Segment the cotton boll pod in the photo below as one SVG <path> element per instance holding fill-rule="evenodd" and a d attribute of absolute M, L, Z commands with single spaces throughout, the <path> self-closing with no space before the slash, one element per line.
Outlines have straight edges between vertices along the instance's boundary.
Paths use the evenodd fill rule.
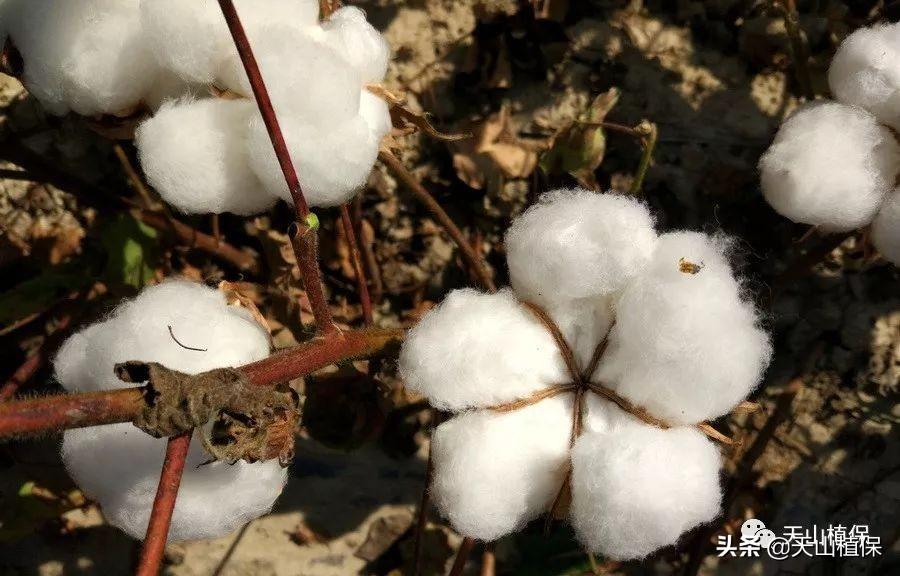
<path fill-rule="evenodd" d="M 537 204 L 515 219 L 505 236 L 508 263 L 512 285 L 520 296 L 545 306 L 558 302 L 590 297 L 606 296 L 618 290 L 647 263 L 650 257 L 656 237 L 651 216 L 644 205 L 630 197 L 611 194 L 600 194 L 582 189 L 558 190 L 544 194 Z"/>
<path fill-rule="evenodd" d="M 506 413 L 479 411 L 459 415 L 442 424 L 435 430 L 431 446 L 434 469 L 431 493 L 434 504 L 459 534 L 485 541 L 491 541 L 517 530 L 529 521 L 548 511 L 565 478 L 565 466 L 568 460 L 572 409 L 572 394 L 547 399 L 528 407 Z"/>
<path fill-rule="evenodd" d="M 871 27 L 857 29 L 842 42 L 833 59 L 828 74 L 828 81 L 835 98 L 844 103 L 865 108 L 882 122 L 900 130 L 900 23 L 888 24 L 877 24 Z"/>
<path fill-rule="evenodd" d="M 63 2 L 52 0 L 11 0 L 4 5 L 4 16 L 10 37 L 24 60 L 24 85 L 53 114 L 63 114 L 71 109 L 82 115 L 124 112 L 136 106 L 153 82 L 159 70 L 141 32 L 137 0 L 70 0 Z"/>
<path fill-rule="evenodd" d="M 89 391 L 119 389 L 130 386 L 114 377 L 114 364 L 128 360 L 155 361 L 182 372 L 197 373 L 219 367 L 235 366 L 267 357 L 269 350 L 266 333 L 244 309 L 228 306 L 222 292 L 186 281 L 170 281 L 146 289 L 134 300 L 121 305 L 105 320 L 89 327 L 68 339 L 54 361 L 57 380 L 69 391 Z M 152 438 L 128 423 L 66 431 L 63 444 L 63 460 L 81 489 L 99 501 L 108 520 L 134 537 L 142 538 L 149 518 L 167 440 Z M 268 511 L 282 489 L 287 475 L 278 462 L 198 465 L 211 458 L 195 440 L 188 457 L 169 536 L 171 540 L 218 537 L 227 534 L 248 521 Z"/>
<path fill-rule="evenodd" d="M 63 460 L 69 473 L 82 490 L 100 503 L 106 520 L 135 539 L 143 539 L 148 523 L 166 447 L 166 439 L 153 438 L 129 424 L 115 424 L 66 431 L 62 447 Z M 268 512 L 283 489 L 288 474 L 277 461 L 260 462 L 252 464 L 241 461 L 233 465 L 217 462 L 202 465 L 211 458 L 203 449 L 199 438 L 194 438 L 189 451 L 168 536 L 169 541 L 220 537 L 229 534 L 248 522 Z"/>
<path fill-rule="evenodd" d="M 426 396 L 433 406 L 442 409 L 458 410 L 473 407 L 485 407 L 520 399 L 551 385 L 567 382 L 569 378 L 555 342 L 545 327 L 519 303 L 511 290 L 505 289 L 493 294 L 485 294 L 471 289 L 455 290 L 436 308 L 428 312 L 408 334 L 400 351 L 399 368 L 407 389 Z"/>
<path fill-rule="evenodd" d="M 882 206 L 873 222 L 871 238 L 874 245 L 884 258 L 900 267 L 900 188 L 893 191 Z"/>
<path fill-rule="evenodd" d="M 786 120 L 779 130 L 772 145 L 761 158 L 759 164 L 763 194 L 776 211 L 793 221 L 818 226 L 827 231 L 848 231 L 868 224 L 893 184 L 900 166 L 900 148 L 890 130 L 878 124 L 875 118 L 862 109 L 835 103 L 816 102 L 801 107 Z"/>
<path fill-rule="evenodd" d="M 146 288 L 134 300 L 121 303 L 107 319 L 89 327 L 69 338 L 61 348 L 55 360 L 56 375 L 67 390 L 84 392 L 117 389 L 125 386 L 113 373 L 115 364 L 131 360 L 161 363 L 169 368 L 187 373 L 197 373 L 220 367 L 241 365 L 266 357 L 269 351 L 268 336 L 247 310 L 228 305 L 222 292 L 188 281 L 171 280 Z"/>
<path fill-rule="evenodd" d="M 339 124 L 336 120 L 332 127 L 323 127 L 308 123 L 290 115 L 282 115 L 280 124 L 306 199 L 310 206 L 335 206 L 345 203 L 365 184 L 377 157 L 380 142 L 390 128 L 390 118 L 386 104 L 367 92 L 360 95 L 358 114 Z M 250 165 L 271 194 L 276 194 L 289 203 L 293 203 L 261 116 L 255 116 L 251 123 L 248 141 Z"/>
<path fill-rule="evenodd" d="M 250 215 L 266 210 L 276 202 L 277 197 L 267 192 L 250 168 L 246 154 L 245 140 L 250 119 L 255 112 L 255 103 L 245 100 L 214 99 L 171 101 L 163 105 L 153 117 L 143 122 L 136 131 L 135 141 L 140 161 L 148 181 L 160 194 L 165 201 L 186 213 L 212 213 L 231 212 L 242 215 Z"/>
<path fill-rule="evenodd" d="M 720 456 L 718 450 L 698 430 L 691 428 L 660 429 L 630 420 L 603 432 L 589 432 L 579 437 L 572 451 L 572 463 L 570 520 L 580 541 L 591 551 L 613 560 L 628 560 L 642 558 L 662 547 L 674 544 L 683 533 L 714 518 L 719 512 L 721 501 L 719 482 Z"/>
<path fill-rule="evenodd" d="M 727 244 L 723 239 L 692 232 L 676 232 L 660 236 L 648 267 L 626 287 L 616 304 L 616 323 L 611 332 L 608 347 L 595 375 L 595 380 L 604 383 L 632 402 L 671 424 L 692 424 L 726 414 L 758 384 L 771 355 L 769 336 L 758 325 L 758 318 L 753 304 L 745 299 L 726 257 Z"/>
<path fill-rule="evenodd" d="M 362 81 L 374 83 L 382 82 L 386 73 L 391 50 L 384 37 L 368 22 L 364 11 L 355 7 L 345 7 L 334 12 L 328 20 L 322 24 L 322 41 L 332 47 L 359 71 Z"/>

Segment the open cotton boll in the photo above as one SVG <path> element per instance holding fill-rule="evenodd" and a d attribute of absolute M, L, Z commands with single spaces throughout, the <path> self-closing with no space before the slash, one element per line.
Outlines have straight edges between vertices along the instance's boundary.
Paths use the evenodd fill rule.
<path fill-rule="evenodd" d="M 490 295 L 470 289 L 452 291 L 440 305 L 425 314 L 418 324 L 409 331 L 400 352 L 399 369 L 408 390 L 424 395 L 436 408 L 453 410 L 490 406 L 519 399 L 548 386 L 568 381 L 568 376 L 560 353 L 552 337 L 544 326 L 520 304 L 510 289 L 504 289 Z"/>
<path fill-rule="evenodd" d="M 4 5 L 4 15 L 10 35 L 24 62 L 24 85 L 53 114 L 64 114 L 70 109 L 80 114 L 119 113 L 136 106 L 154 81 L 158 68 L 141 31 L 137 0 L 11 0 Z"/>
<path fill-rule="evenodd" d="M 900 147 L 889 130 L 878 124 L 875 118 L 862 109 L 831 102 L 827 103 L 816 102 L 798 108 L 781 126 L 773 143 L 760 159 L 761 183 L 764 196 L 777 212 L 796 222 L 818 226 L 827 231 L 848 231 L 868 224 L 893 184 L 900 165 Z"/>
<path fill-rule="evenodd" d="M 241 215 L 256 214 L 269 208 L 277 201 L 277 197 L 267 192 L 249 165 L 246 150 L 246 137 L 251 116 L 255 113 L 255 104 L 247 100 L 212 99 L 171 101 L 163 105 L 154 116 L 143 122 L 136 131 L 135 141 L 140 161 L 148 181 L 160 194 L 165 201 L 186 213 L 213 213 L 230 212 Z"/>
<path fill-rule="evenodd" d="M 460 534 L 485 541 L 491 541 L 517 530 L 529 521 L 547 512 L 564 480 L 566 463 L 568 458 L 572 408 L 572 394 L 555 397 L 516 411 L 505 413 L 478 411 L 458 415 L 437 427 L 434 433 L 431 447 L 434 469 L 431 493 L 434 504 Z"/>
<path fill-rule="evenodd" d="M 648 267 L 626 287 L 616 305 L 616 323 L 611 332 L 608 347 L 595 375 L 596 380 L 604 383 L 632 402 L 671 424 L 693 424 L 725 414 L 749 394 L 758 383 L 771 355 L 769 336 L 759 326 L 753 303 L 745 299 L 726 257 L 727 244 L 723 239 L 692 232 L 676 232 L 660 236 Z"/>
<path fill-rule="evenodd" d="M 900 130 L 900 23 L 887 24 L 877 24 L 871 27 L 858 29 L 849 35 L 841 44 L 832 60 L 828 74 L 828 80 L 832 92 L 839 101 L 865 108 L 882 122 Z"/>
<path fill-rule="evenodd" d="M 54 362 L 57 377 L 66 390 L 83 392 L 118 389 L 126 386 L 113 373 L 115 364 L 129 360 L 152 361 L 186 373 L 197 373 L 225 366 L 237 366 L 266 357 L 269 352 L 268 336 L 247 310 L 228 305 L 222 292 L 193 282 L 178 280 L 170 280 L 158 285 L 146 288 L 133 300 L 122 303 L 106 319 L 71 336 L 61 348 Z M 177 342 L 193 348 L 202 348 L 204 352 L 187 349 Z"/>
<path fill-rule="evenodd" d="M 107 318 L 68 338 L 54 361 L 56 377 L 65 389 L 80 392 L 117 389 L 132 386 L 115 378 L 114 364 L 128 360 L 154 361 L 185 373 L 197 373 L 215 368 L 240 365 L 267 357 L 269 350 L 267 335 L 246 310 L 228 305 L 222 292 L 188 281 L 169 281 L 143 290 L 136 299 L 122 304 Z M 167 439 L 154 439 L 128 423 L 66 431 L 63 443 L 63 460 L 79 487 L 99 501 L 108 520 L 134 537 L 142 538 L 149 518 Z M 169 536 L 171 540 L 220 537 L 269 510 L 283 487 L 287 474 L 276 461 L 251 464 L 242 461 L 230 466 L 219 462 L 197 467 L 210 457 L 195 441 L 189 454 Z M 204 350 L 187 350 L 183 345 Z"/>
<path fill-rule="evenodd" d="M 879 211 L 872 225 L 871 241 L 884 258 L 900 267 L 900 188 L 896 188 L 890 195 Z"/>
<path fill-rule="evenodd" d="M 359 71 L 362 81 L 376 83 L 383 81 L 387 68 L 390 55 L 390 48 L 384 37 L 368 22 L 364 11 L 358 8 L 348 6 L 335 11 L 326 22 L 322 23 L 322 40 L 338 52 Z"/>
<path fill-rule="evenodd" d="M 511 283 L 520 296 L 545 306 L 556 302 L 611 294 L 620 288 L 645 265 L 651 254 L 656 236 L 652 219 L 646 207 L 633 198 L 611 194 L 600 194 L 582 189 L 548 191 L 537 204 L 515 219 L 506 234 L 505 240 Z"/>
<path fill-rule="evenodd" d="M 137 540 L 144 537 L 158 483 L 167 441 L 149 436 L 129 423 L 124 423 L 65 431 L 62 448 L 63 460 L 69 473 L 80 488 L 100 503 L 106 520 Z M 248 522 L 268 512 L 283 489 L 288 474 L 276 460 L 251 464 L 241 461 L 231 465 L 217 461 L 201 467 L 210 457 L 203 449 L 199 438 L 194 438 L 189 451 L 168 537 L 169 541 L 220 537 L 229 534 Z"/>
<path fill-rule="evenodd" d="M 676 428 L 665 430 L 635 422 L 606 432 L 589 432 L 579 437 L 572 451 L 572 462 L 570 519 L 580 541 L 591 551 L 613 560 L 628 560 L 642 558 L 662 547 L 674 544 L 684 532 L 713 519 L 719 512 L 721 501 L 719 482 L 720 456 L 718 450 L 698 430 L 691 428 Z"/>

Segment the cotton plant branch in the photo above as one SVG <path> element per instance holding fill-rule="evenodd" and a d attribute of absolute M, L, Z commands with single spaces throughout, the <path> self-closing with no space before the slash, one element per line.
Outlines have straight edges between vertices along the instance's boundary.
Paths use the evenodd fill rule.
<path fill-rule="evenodd" d="M 0 440 L 57 432 L 68 429 L 122 422 L 134 421 L 147 404 L 148 387 L 143 386 L 109 391 L 39 397 L 0 404 Z M 329 365 L 344 361 L 382 356 L 392 353 L 403 339 L 404 331 L 396 329 L 364 329 L 323 337 L 277 352 L 262 360 L 236 368 L 251 385 L 258 386 L 276 386 L 304 376 Z"/>
<path fill-rule="evenodd" d="M 775 7 L 781 14 L 785 24 L 785 28 L 789 39 L 792 61 L 794 65 L 796 76 L 804 97 L 811 102 L 815 97 L 810 70 L 808 65 L 809 53 L 807 41 L 799 22 L 799 14 L 796 4 L 796 0 L 775 0 Z"/>
<path fill-rule="evenodd" d="M 345 238 L 350 254 L 354 270 L 363 316 L 365 326 L 372 326 L 374 322 L 371 299 L 369 293 L 367 279 L 363 265 L 356 233 L 347 205 L 343 204 L 340 208 L 341 218 L 341 223 Z"/>

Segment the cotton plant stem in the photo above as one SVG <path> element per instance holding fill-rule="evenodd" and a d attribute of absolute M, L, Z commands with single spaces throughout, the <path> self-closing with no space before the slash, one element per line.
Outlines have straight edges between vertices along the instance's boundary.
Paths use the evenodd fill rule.
<path fill-rule="evenodd" d="M 135 576 L 155 576 L 159 573 L 176 500 L 191 440 L 191 432 L 186 432 L 172 437 L 168 441 L 165 457 L 151 513 Z"/>
<path fill-rule="evenodd" d="M 0 388 L 0 402 L 5 402 L 13 398 L 21 386 L 27 383 L 38 371 L 47 359 L 51 349 L 56 347 L 47 341 L 65 330 L 72 324 L 75 312 L 65 314 L 58 320 L 52 335 L 47 336 L 38 349 L 31 354 L 26 359 L 5 383 Z"/>
<path fill-rule="evenodd" d="M 496 572 L 496 559 L 493 544 L 491 543 L 485 543 L 482 555 L 482 559 L 480 572 L 480 576 L 495 576 Z"/>
<path fill-rule="evenodd" d="M 318 333 L 322 335 L 337 333 L 326 298 L 318 261 L 317 219 L 311 213 L 303 192 L 272 103 L 248 39 L 232 0 L 218 0 L 221 9 L 243 65 L 287 186 L 295 207 L 297 218 L 289 233 L 299 269 L 312 309 Z"/>
<path fill-rule="evenodd" d="M 365 273 L 354 227 L 351 219 L 349 210 L 347 205 L 343 204 L 340 209 L 342 226 L 344 231 L 344 237 L 347 243 L 355 273 L 358 292 L 362 309 L 365 326 L 372 326 L 374 322 L 372 307 L 367 280 Z"/>
<path fill-rule="evenodd" d="M 470 554 L 475 544 L 475 540 L 466 536 L 462 541 L 458 550 L 451 569 L 448 576 L 461 576 L 464 570 Z"/>
<path fill-rule="evenodd" d="M 380 269 L 373 249 L 374 235 L 371 224 L 362 215 L 362 194 L 358 194 L 353 203 L 353 219 L 358 235 L 359 241 L 365 264 L 368 270 L 368 276 L 372 283 L 371 290 L 371 300 L 374 302 L 380 302 L 383 297 L 384 288 Z"/>
<path fill-rule="evenodd" d="M 433 197 L 415 178 L 395 155 L 383 147 L 379 153 L 379 158 L 400 181 L 429 211 L 452 239 L 457 246 L 463 259 L 476 275 L 484 288 L 491 292 L 496 291 L 496 287 L 484 261 L 472 248 L 461 231 L 441 206 Z"/>
<path fill-rule="evenodd" d="M 0 404 L 0 440 L 51 433 L 67 429 L 133 421 L 145 405 L 145 386 L 106 391 L 41 397 Z M 396 349 L 403 337 L 402 330 L 384 329 L 355 330 L 328 337 L 322 337 L 276 353 L 262 360 L 238 368 L 252 385 L 271 386 L 287 382 L 338 362 L 384 355 Z"/>
<path fill-rule="evenodd" d="M 636 172 L 629 193 L 634 196 L 639 196 L 642 192 L 642 187 L 648 170 L 651 164 L 653 155 L 658 138 L 658 128 L 655 124 L 645 120 L 634 129 L 642 136 L 641 140 L 643 150 L 637 171 Z"/>

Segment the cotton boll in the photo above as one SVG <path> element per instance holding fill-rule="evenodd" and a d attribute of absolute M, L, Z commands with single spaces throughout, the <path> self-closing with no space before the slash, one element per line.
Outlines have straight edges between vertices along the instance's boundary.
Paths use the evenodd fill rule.
<path fill-rule="evenodd" d="M 153 361 L 186 373 L 196 373 L 224 366 L 237 366 L 266 357 L 269 351 L 268 337 L 265 332 L 246 310 L 228 305 L 222 292 L 189 281 L 171 280 L 144 289 L 135 300 L 123 302 L 103 321 L 87 328 L 69 338 L 61 348 L 54 362 L 58 379 L 66 390 L 83 392 L 118 389 L 126 386 L 113 373 L 115 364 L 130 360 Z M 206 349 L 202 352 L 185 348 L 177 342 L 189 347 Z"/>
<path fill-rule="evenodd" d="M 690 428 L 675 428 L 666 430 L 634 422 L 606 433 L 598 432 L 582 434 L 572 450 L 572 463 L 570 520 L 580 541 L 591 551 L 613 560 L 628 560 L 642 558 L 662 547 L 674 544 L 683 533 L 698 525 L 711 521 L 719 512 L 721 501 L 719 482 L 720 457 L 717 449 L 697 430 Z"/>
<path fill-rule="evenodd" d="M 857 29 L 842 42 L 833 59 L 828 74 L 829 85 L 835 98 L 846 104 L 852 104 L 866 109 L 882 122 L 900 130 L 900 23 L 888 24 L 877 24 L 871 27 Z"/>
<path fill-rule="evenodd" d="M 557 302 L 589 297 L 606 296 L 619 289 L 644 266 L 651 254 L 656 236 L 651 216 L 644 205 L 630 197 L 596 193 L 582 189 L 552 191 L 543 195 L 538 203 L 517 218 L 507 232 L 505 239 L 511 281 L 519 296 L 545 306 Z"/>
<path fill-rule="evenodd" d="M 793 221 L 818 226 L 829 231 L 848 231 L 868 224 L 893 184 L 900 165 L 900 147 L 889 130 L 879 125 L 873 116 L 861 109 L 835 103 L 817 103 L 802 106 L 783 123 L 770 147 L 761 158 L 759 164 L 763 194 L 776 211 Z"/>
<path fill-rule="evenodd" d="M 232 212 L 243 216 L 267 210 L 278 198 L 266 191 L 250 167 L 246 154 L 245 140 L 250 119 L 255 112 L 255 104 L 246 100 L 213 99 L 193 101 L 174 101 L 164 104 L 153 117 L 143 122 L 136 131 L 135 140 L 141 164 L 148 180 L 166 202 L 187 213 L 211 213 Z"/>
<path fill-rule="evenodd" d="M 57 380 L 69 391 L 113 390 L 131 386 L 115 378 L 114 364 L 128 360 L 156 361 L 178 371 L 194 374 L 215 368 L 239 365 L 267 357 L 269 349 L 267 335 L 246 310 L 227 305 L 222 292 L 186 281 L 170 281 L 144 289 L 136 299 L 121 304 L 108 318 L 70 337 L 61 348 L 54 362 Z M 167 440 L 153 438 L 127 423 L 66 431 L 63 444 L 63 458 L 70 473 L 81 488 L 101 503 L 106 519 L 134 537 L 142 538 L 148 522 Z M 169 537 L 173 540 L 220 537 L 269 510 L 285 484 L 286 473 L 277 462 L 198 465 L 210 459 L 196 438 L 189 453 Z"/>
<path fill-rule="evenodd" d="M 382 82 L 386 73 L 391 49 L 384 37 L 368 22 L 364 11 L 355 7 L 344 7 L 334 12 L 328 20 L 322 24 L 323 33 L 322 40 L 338 52 L 359 71 L 362 81 L 374 83 Z"/>
<path fill-rule="evenodd" d="M 408 334 L 400 352 L 399 368 L 408 390 L 424 395 L 436 408 L 453 410 L 491 406 L 519 399 L 554 384 L 566 383 L 569 379 L 562 358 L 552 337 L 544 326 L 530 312 L 520 305 L 512 291 L 505 289 L 493 294 L 486 294 L 470 289 L 452 291 L 439 306 L 428 312 Z"/>
<path fill-rule="evenodd" d="M 80 114 L 119 113 L 137 105 L 158 71 L 140 30 L 137 0 L 70 0 L 63 2 L 52 0 L 11 0 L 4 5 L 5 25 L 24 62 L 24 84 L 50 113 L 63 114 L 71 109 Z"/>
<path fill-rule="evenodd" d="M 769 336 L 759 326 L 754 305 L 745 299 L 726 257 L 727 244 L 723 239 L 692 232 L 676 232 L 660 236 L 648 267 L 626 287 L 616 305 L 616 323 L 611 332 L 609 344 L 594 379 L 614 389 L 621 395 L 671 424 L 691 424 L 726 414 L 757 386 L 771 355 Z"/>
<path fill-rule="evenodd" d="M 529 521 L 547 512 L 564 481 L 568 457 L 572 407 L 572 394 L 547 399 L 537 404 L 508 413 L 477 411 L 459 415 L 442 424 L 435 430 L 431 446 L 434 468 L 431 490 L 432 500 L 438 509 L 462 535 L 489 542 L 516 530 Z"/>
<path fill-rule="evenodd" d="M 874 245 L 884 258 L 900 267 L 900 188 L 893 191 L 882 206 L 873 223 L 871 239 Z"/>
<path fill-rule="evenodd" d="M 99 501 L 107 521 L 137 539 L 143 539 L 151 511 L 166 447 L 166 439 L 155 439 L 128 423 L 66 431 L 62 448 L 63 459 L 68 471 L 81 489 Z M 169 541 L 204 538 L 217 538 L 228 534 L 250 521 L 268 512 L 281 492 L 286 481 L 287 473 L 276 460 L 251 464 L 241 461 L 233 465 L 217 462 L 199 466 L 211 458 L 203 449 L 199 438 L 194 438 L 190 448 L 168 537 Z"/>

